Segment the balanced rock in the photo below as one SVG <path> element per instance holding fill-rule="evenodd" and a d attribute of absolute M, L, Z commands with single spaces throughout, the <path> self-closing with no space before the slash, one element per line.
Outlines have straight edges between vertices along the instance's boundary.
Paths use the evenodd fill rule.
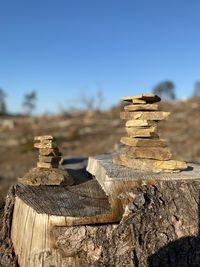
<path fill-rule="evenodd" d="M 128 157 L 127 154 L 122 153 L 118 153 L 113 156 L 113 163 L 135 169 L 135 170 L 146 171 L 151 171 L 156 173 L 163 172 L 178 172 L 187 168 L 187 164 L 184 162 L 173 160 L 166 160 L 160 161 L 162 160 L 142 159 L 137 159 Z"/>
<path fill-rule="evenodd" d="M 166 148 L 160 147 L 126 147 L 123 152 L 129 157 L 131 158 L 150 159 L 167 160 L 171 159 L 172 158 L 172 154 L 169 149 L 170 148 L 164 147 Z"/>
<path fill-rule="evenodd" d="M 56 145 L 52 142 L 43 142 L 43 141 L 40 143 L 35 143 L 34 146 L 35 148 L 42 149 L 49 149 L 56 148 Z"/>
<path fill-rule="evenodd" d="M 40 168 L 48 168 L 46 169 L 54 168 L 58 168 L 59 164 L 59 162 L 50 162 L 46 163 L 48 162 L 43 162 L 39 161 L 38 163 L 37 161 L 37 167 Z"/>
<path fill-rule="evenodd" d="M 161 98 L 158 96 L 154 94 L 148 93 L 146 94 L 144 94 L 137 96 L 122 97 L 121 100 L 124 101 L 131 102 L 135 99 L 136 100 L 142 100 L 146 102 L 147 103 L 153 103 L 161 101 Z"/>
<path fill-rule="evenodd" d="M 29 171 L 29 172 L 25 174 L 23 178 L 18 178 L 18 181 L 23 184 L 28 185 L 36 186 L 45 185 L 71 185 L 74 183 L 73 179 L 67 172 L 57 168 L 52 169 L 46 168 L 34 168 Z"/>
<path fill-rule="evenodd" d="M 152 126 L 156 126 L 157 124 L 156 122 L 152 121 L 145 120 L 141 120 L 137 119 L 138 120 L 128 120 L 125 125 L 127 127 L 139 127 Z"/>
<path fill-rule="evenodd" d="M 141 111 L 145 110 L 152 111 L 150 110 L 157 111 L 158 109 L 158 105 L 156 104 L 140 104 L 136 105 L 126 105 L 124 108 L 125 111 Z"/>
<path fill-rule="evenodd" d="M 25 174 L 23 178 L 18 178 L 19 182 L 28 185 L 36 186 L 43 185 L 72 185 L 74 182 L 73 177 L 69 175 L 70 174 L 66 171 L 61 169 L 59 169 L 59 164 L 61 160 L 61 155 L 62 155 L 57 146 L 55 142 L 55 138 L 53 136 L 49 135 L 44 135 L 46 136 L 37 136 L 33 139 L 38 143 L 34 144 L 34 147 L 39 148 L 39 160 L 37 163 L 37 167 L 32 169 L 27 173 Z"/>
<path fill-rule="evenodd" d="M 50 140 L 54 140 L 54 137 L 50 135 L 43 135 L 41 136 L 36 136 L 34 137 L 34 141 L 39 141 Z"/>
<path fill-rule="evenodd" d="M 38 136 L 33 139 L 36 141 L 40 141 L 40 143 L 38 143 L 34 144 L 34 147 L 39 148 L 39 162 L 37 163 L 37 167 L 40 168 L 58 168 L 59 164 L 59 163 L 61 160 L 61 156 L 62 154 L 60 153 L 56 143 L 54 137 L 49 135 L 46 135 L 42 136 Z"/>
<path fill-rule="evenodd" d="M 137 99 L 133 99 L 130 101 L 127 102 L 132 102 L 134 104 L 146 104 L 146 101 L 145 100 Z"/>
<path fill-rule="evenodd" d="M 157 102 L 161 100 L 159 96 L 152 94 L 143 94 L 138 96 L 124 97 L 122 99 L 123 101 L 128 102 L 126 106 L 124 106 L 124 111 L 119 114 L 122 120 L 127 120 L 125 127 L 127 133 L 127 137 L 122 137 L 120 141 L 124 146 L 124 149 L 120 149 L 118 153 L 113 156 L 113 163 L 131 168 L 138 170 L 142 170 L 156 172 L 177 172 L 186 168 L 187 166 L 185 162 L 177 161 L 171 159 L 172 155 L 170 151 L 166 146 L 165 140 L 160 140 L 157 129 L 158 122 L 167 118 L 170 114 L 170 112 L 159 111 Z"/>
<path fill-rule="evenodd" d="M 46 163 L 57 163 L 61 161 L 61 157 L 59 156 L 60 157 L 56 156 L 58 157 L 52 156 L 45 156 L 39 155 L 39 162 Z"/>
<path fill-rule="evenodd" d="M 170 114 L 170 112 L 156 111 L 155 112 L 151 111 L 149 112 L 145 111 L 129 112 L 125 112 L 125 111 L 120 113 L 120 118 L 126 120 L 137 120 L 135 119 L 144 120 L 153 120 L 157 121 L 166 119 Z"/>
<path fill-rule="evenodd" d="M 126 131 L 129 137 L 158 137 L 157 130 L 157 126 L 153 126 L 151 127 L 143 128 L 127 127 L 126 126 Z"/>
<path fill-rule="evenodd" d="M 43 156 L 61 156 L 61 152 L 58 151 L 60 150 L 56 147 L 54 148 L 43 148 L 39 149 L 39 154 Z"/>
<path fill-rule="evenodd" d="M 164 147 L 166 146 L 166 142 L 164 140 L 158 139 L 150 139 L 134 138 L 126 137 L 122 137 L 120 141 L 123 144 L 128 146 L 139 147 Z"/>

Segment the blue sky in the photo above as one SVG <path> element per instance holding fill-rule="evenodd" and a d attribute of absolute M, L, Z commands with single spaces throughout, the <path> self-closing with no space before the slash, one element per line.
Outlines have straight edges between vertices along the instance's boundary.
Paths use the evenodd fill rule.
<path fill-rule="evenodd" d="M 170 79 L 175 83 L 177 96 L 181 98 L 191 95 L 195 81 L 200 79 L 200 1 L 192 0 L 82 0 L 0 0 L 0 86 L 6 91 L 9 111 L 21 111 L 22 96 L 33 89 L 37 90 L 38 96 L 37 113 L 59 111 L 60 105 L 64 108 L 70 105 L 77 105 L 72 100 L 79 99 L 79 95 L 84 92 L 88 96 L 94 95 L 98 88 L 102 90 L 106 100 L 104 104 L 107 107 L 116 103 L 122 95 L 132 95 L 151 91 L 152 87 L 162 80 Z"/>

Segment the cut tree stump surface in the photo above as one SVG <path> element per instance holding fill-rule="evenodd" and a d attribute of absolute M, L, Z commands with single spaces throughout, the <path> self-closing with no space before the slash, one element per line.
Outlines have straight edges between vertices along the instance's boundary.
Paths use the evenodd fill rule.
<path fill-rule="evenodd" d="M 108 198 L 105 194 L 101 187 L 96 180 L 90 180 L 90 181 L 83 183 L 79 185 L 71 186 L 27 186 L 20 184 L 16 184 L 16 196 L 23 200 L 27 205 L 31 207 L 38 213 L 43 213 L 51 215 L 61 216 L 80 217 L 93 216 L 107 214 L 111 212 L 110 206 Z"/>
<path fill-rule="evenodd" d="M 200 165 L 188 163 L 188 169 L 177 173 L 156 173 L 144 171 L 140 171 L 125 167 L 113 164 L 112 159 L 112 154 L 107 155 L 100 155 L 92 157 L 89 157 L 88 165 L 87 169 L 92 175 L 96 176 L 101 185 L 101 181 L 107 182 L 108 181 L 119 181 L 121 180 L 126 181 L 130 180 L 135 181 L 143 181 L 151 179 L 156 180 L 179 180 L 190 179 L 195 180 L 195 178 L 199 179 L 200 175 Z"/>

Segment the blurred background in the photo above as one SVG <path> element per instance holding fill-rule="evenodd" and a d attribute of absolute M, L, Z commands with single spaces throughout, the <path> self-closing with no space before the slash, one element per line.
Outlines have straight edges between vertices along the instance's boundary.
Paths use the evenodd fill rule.
<path fill-rule="evenodd" d="M 163 110 L 172 112 L 169 120 L 160 124 L 160 137 L 166 139 L 176 158 L 190 162 L 200 163 L 200 18 L 199 14 L 200 4 L 198 0 L 189 1 L 183 0 L 100 0 L 41 0 L 17 0 L 0 0 L 0 160 L 0 211 L 4 205 L 4 198 L 10 185 L 36 164 L 38 152 L 33 147 L 33 139 L 34 135 L 51 134 L 57 138 L 60 149 L 64 156 L 86 156 L 113 152 L 118 146 L 120 138 L 125 134 L 124 124 L 119 118 L 120 105 L 119 100 L 122 96 L 135 95 L 152 92 L 160 95 L 164 101 L 159 106 Z"/>

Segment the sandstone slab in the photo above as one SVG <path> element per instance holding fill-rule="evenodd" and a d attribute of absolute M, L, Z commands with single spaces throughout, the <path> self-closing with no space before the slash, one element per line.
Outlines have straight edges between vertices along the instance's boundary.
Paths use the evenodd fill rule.
<path fill-rule="evenodd" d="M 67 171 L 64 171 L 60 169 L 53 169 L 37 168 L 33 168 L 21 178 L 18 178 L 18 181 L 23 184 L 28 185 L 36 186 L 43 185 L 61 185 L 59 184 L 68 185 L 72 185 L 74 182 L 73 177 L 70 176 Z"/>
<path fill-rule="evenodd" d="M 58 151 L 60 150 L 56 147 L 54 148 L 43 148 L 39 149 L 39 154 L 43 156 L 61 156 L 62 153 Z"/>
<path fill-rule="evenodd" d="M 141 111 L 145 110 L 150 111 L 157 111 L 158 109 L 158 105 L 156 104 L 138 104 L 136 105 L 126 105 L 124 108 L 125 111 Z"/>
<path fill-rule="evenodd" d="M 125 154 L 131 158 L 151 159 L 166 160 L 167 160 L 171 159 L 172 155 L 169 149 L 170 148 L 156 147 L 126 147 L 123 151 Z"/>
<path fill-rule="evenodd" d="M 147 94 L 137 95 L 139 96 L 134 96 L 122 97 L 121 99 L 122 101 L 133 102 L 131 101 L 135 99 L 138 100 L 143 100 L 147 103 L 153 103 L 161 101 L 161 98 L 158 96 L 154 94 L 148 93 Z"/>
<path fill-rule="evenodd" d="M 144 120 L 152 120 L 157 121 L 166 119 L 170 114 L 170 112 L 154 111 L 156 112 L 151 111 L 147 112 L 148 111 L 143 111 L 129 112 L 125 111 L 120 113 L 120 118 L 126 120 L 137 120 L 135 119 Z"/>
<path fill-rule="evenodd" d="M 41 136 L 35 136 L 34 139 L 36 141 L 50 140 L 54 140 L 55 138 L 53 136 L 49 135 L 43 135 Z"/>
<path fill-rule="evenodd" d="M 59 163 L 61 161 L 61 157 L 47 156 L 43 156 L 39 155 L 39 161 L 45 163 Z"/>
<path fill-rule="evenodd" d="M 37 162 L 37 167 L 40 168 L 45 168 L 49 169 L 54 168 L 58 168 L 59 164 L 59 162 L 48 163 L 42 162 Z"/>
<path fill-rule="evenodd" d="M 125 125 L 127 127 L 140 127 L 153 126 L 157 125 L 157 123 L 153 121 L 143 120 L 139 120 L 139 119 L 137 120 L 128 120 Z"/>
<path fill-rule="evenodd" d="M 146 104 L 146 101 L 145 100 L 137 99 L 131 99 L 133 100 L 129 102 L 132 102 L 134 104 Z"/>
<path fill-rule="evenodd" d="M 49 149 L 56 148 L 57 147 L 55 143 L 51 142 L 44 143 L 42 142 L 40 143 L 35 143 L 34 146 L 35 148 L 42 149 Z"/>
<path fill-rule="evenodd" d="M 100 155 L 89 157 L 87 169 L 88 172 L 95 176 L 95 177 L 108 194 L 110 193 L 110 190 L 113 190 L 113 186 L 116 182 L 118 187 L 118 182 L 123 182 L 126 186 L 126 182 L 130 180 L 137 182 L 140 187 L 142 183 L 146 184 L 150 181 L 154 181 L 187 180 L 193 179 L 200 180 L 200 165 L 196 164 L 188 163 L 190 168 L 189 168 L 178 173 L 165 173 L 163 176 L 163 173 L 154 173 L 151 171 L 141 171 L 114 164 L 112 159 L 114 154 Z M 130 189 L 130 184 L 129 187 Z"/>
<path fill-rule="evenodd" d="M 157 131 L 157 127 L 156 126 L 152 126 L 152 127 L 143 128 L 129 127 L 126 128 L 126 133 L 127 131 L 128 136 L 133 137 L 158 137 Z"/>
<path fill-rule="evenodd" d="M 124 144 L 128 146 L 139 147 L 166 147 L 166 142 L 164 140 L 158 139 L 150 139 L 134 138 L 126 137 L 122 137 L 120 141 L 123 145 Z"/>
<path fill-rule="evenodd" d="M 187 169 L 187 164 L 185 162 L 176 160 L 167 160 L 165 161 L 157 161 L 154 163 L 154 167 L 157 173 L 158 172 L 162 172 L 160 171 L 164 170 L 168 172 L 173 171 L 178 171 L 182 170 Z"/>
<path fill-rule="evenodd" d="M 128 157 L 126 154 L 122 153 L 118 153 L 118 154 L 113 155 L 113 163 L 119 165 L 128 167 L 136 170 L 145 171 L 151 171 L 156 173 L 163 172 L 178 172 L 182 170 L 187 169 L 187 164 L 184 162 L 173 160 L 162 161 L 150 159 L 136 159 Z"/>

